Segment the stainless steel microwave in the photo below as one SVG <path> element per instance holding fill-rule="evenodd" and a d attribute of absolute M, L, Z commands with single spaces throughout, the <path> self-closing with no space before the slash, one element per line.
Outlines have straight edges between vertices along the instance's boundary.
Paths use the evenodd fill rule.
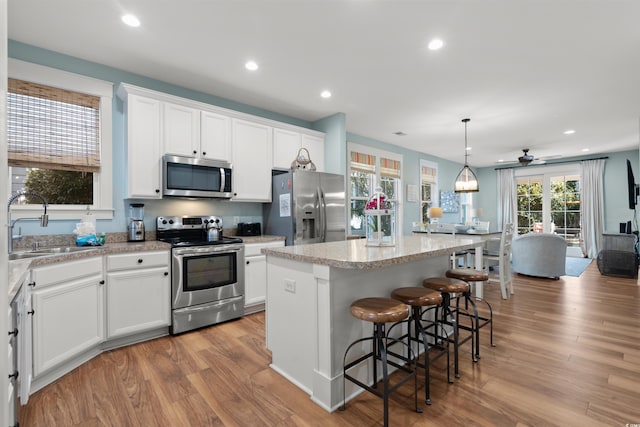
<path fill-rule="evenodd" d="M 224 161 L 166 154 L 163 158 L 163 196 L 198 198 L 231 198 L 233 194 L 232 189 L 232 165 Z"/>

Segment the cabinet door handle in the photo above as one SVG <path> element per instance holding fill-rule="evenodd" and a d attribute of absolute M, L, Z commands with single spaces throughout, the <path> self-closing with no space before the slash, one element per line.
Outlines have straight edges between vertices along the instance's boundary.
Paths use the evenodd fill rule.
<path fill-rule="evenodd" d="M 13 379 L 17 379 L 19 374 L 18 370 L 17 372 L 16 370 L 13 374 L 9 374 L 8 376 L 9 380 Z"/>
<path fill-rule="evenodd" d="M 138 259 L 137 261 L 139 264 L 143 262 L 143 259 Z"/>
<path fill-rule="evenodd" d="M 10 336 L 12 335 L 17 336 L 18 334 L 18 330 L 16 327 L 13 331 L 9 331 L 8 334 Z"/>
<path fill-rule="evenodd" d="M 102 279 L 99 283 L 100 285 L 104 285 L 105 283 L 104 279 L 103 281 Z"/>
<path fill-rule="evenodd" d="M 205 156 L 206 156 L 206 152 L 202 152 L 202 155 Z"/>
<path fill-rule="evenodd" d="M 164 272 L 164 276 L 168 276 L 169 273 L 168 272 Z"/>
<path fill-rule="evenodd" d="M 160 190 L 159 189 L 155 189 L 156 194 L 157 193 L 160 193 Z"/>
<path fill-rule="evenodd" d="M 197 150 L 193 150 L 193 153 L 194 155 L 197 154 Z"/>
<path fill-rule="evenodd" d="M 31 287 L 34 287 L 35 289 L 36 283 L 35 281 L 27 284 L 27 285 Z"/>
<path fill-rule="evenodd" d="M 29 315 L 34 315 L 35 311 L 33 309 L 29 311 L 26 313 Z"/>
<path fill-rule="evenodd" d="M 246 261 L 246 265 L 249 265 L 250 263 L 250 261 Z"/>

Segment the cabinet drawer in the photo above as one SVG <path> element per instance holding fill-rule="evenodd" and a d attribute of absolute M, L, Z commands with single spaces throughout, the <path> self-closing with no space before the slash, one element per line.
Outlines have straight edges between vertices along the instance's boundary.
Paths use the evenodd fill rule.
<path fill-rule="evenodd" d="M 245 244 L 245 257 L 253 256 L 262 255 L 261 250 L 262 248 L 277 247 L 284 247 L 284 241 L 280 240 L 278 241 L 267 242 L 261 243 L 253 243 Z"/>
<path fill-rule="evenodd" d="M 129 253 L 127 254 L 107 255 L 106 267 L 108 271 L 121 270 L 167 266 L 169 265 L 169 251 L 157 251 L 155 252 Z"/>
<path fill-rule="evenodd" d="M 90 258 L 74 261 L 65 262 L 53 265 L 34 268 L 32 271 L 32 279 L 36 284 L 37 288 L 63 282 L 67 282 L 84 277 L 97 274 L 102 274 L 102 255 Z"/>

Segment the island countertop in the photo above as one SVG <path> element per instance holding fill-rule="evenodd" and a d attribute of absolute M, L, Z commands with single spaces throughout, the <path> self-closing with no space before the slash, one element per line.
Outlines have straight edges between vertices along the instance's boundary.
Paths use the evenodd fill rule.
<path fill-rule="evenodd" d="M 377 269 L 430 257 L 446 255 L 456 251 L 473 248 L 478 245 L 478 237 L 472 236 L 433 235 L 427 236 L 419 235 L 403 236 L 399 237 L 394 246 L 366 246 L 366 239 L 349 240 L 274 248 L 265 248 L 261 251 L 266 255 L 333 267 L 349 269 Z"/>

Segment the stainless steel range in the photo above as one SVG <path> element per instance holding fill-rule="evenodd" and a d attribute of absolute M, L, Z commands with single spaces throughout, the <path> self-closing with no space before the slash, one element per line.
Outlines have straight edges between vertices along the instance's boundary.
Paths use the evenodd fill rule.
<path fill-rule="evenodd" d="M 244 246 L 241 239 L 224 237 L 222 231 L 222 218 L 214 216 L 168 216 L 156 218 L 156 227 L 157 239 L 171 244 L 172 262 L 172 320 L 171 333 L 175 334 L 241 317 L 244 312 Z"/>

